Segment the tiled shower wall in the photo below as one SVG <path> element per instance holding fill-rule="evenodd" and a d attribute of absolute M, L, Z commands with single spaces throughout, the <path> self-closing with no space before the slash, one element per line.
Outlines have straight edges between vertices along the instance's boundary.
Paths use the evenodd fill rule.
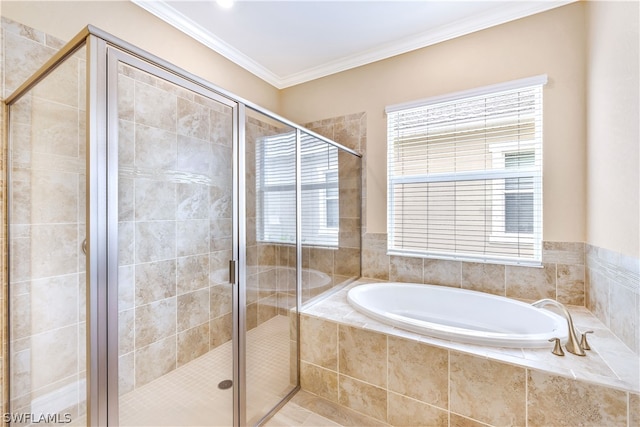
<path fill-rule="evenodd" d="M 33 412 L 47 408 L 67 411 L 75 418 L 85 412 L 85 287 L 85 258 L 80 248 L 85 236 L 85 50 L 81 49 L 52 72 L 12 106 L 12 139 L 14 143 L 12 162 L 12 179 L 13 197 L 10 214 L 12 219 L 10 247 L 12 252 L 10 285 L 11 311 L 11 409 L 15 412 Z M 60 42 L 36 31 L 3 19 L 4 95 L 11 93 L 61 46 Z M 56 352 L 46 351 L 54 347 Z"/>
<path fill-rule="evenodd" d="M 214 101 L 127 66 L 121 66 L 118 81 L 119 155 L 119 351 L 120 394 L 145 384 L 198 357 L 231 339 L 232 328 L 231 305 L 232 291 L 228 279 L 228 263 L 232 256 L 232 109 Z"/>

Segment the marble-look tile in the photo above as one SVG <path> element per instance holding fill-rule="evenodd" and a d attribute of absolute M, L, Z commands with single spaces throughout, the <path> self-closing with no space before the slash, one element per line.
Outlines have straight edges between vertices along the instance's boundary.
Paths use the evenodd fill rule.
<path fill-rule="evenodd" d="M 417 342 L 389 336 L 388 341 L 388 390 L 446 409 L 448 407 L 448 351 Z"/>
<path fill-rule="evenodd" d="M 575 381 L 561 377 L 536 371 L 528 370 L 528 399 L 527 408 L 528 418 L 527 422 L 529 426 L 567 425 L 595 426 L 627 426 L 627 396 L 624 392 L 600 386 Z"/>
<path fill-rule="evenodd" d="M 584 265 L 573 265 L 557 264 L 557 300 L 564 304 L 585 306 L 585 269 Z"/>
<path fill-rule="evenodd" d="M 207 322 L 190 329 L 178 333 L 177 340 L 177 368 L 193 360 L 209 351 L 209 322 Z"/>
<path fill-rule="evenodd" d="M 119 72 L 117 81 L 118 87 L 117 93 L 118 103 L 118 118 L 133 123 L 135 119 L 134 115 L 135 93 L 135 81 L 131 78 L 120 73 Z"/>
<path fill-rule="evenodd" d="M 639 353 L 639 344 L 637 340 L 640 316 L 640 308 L 638 305 L 638 295 L 626 287 L 616 284 L 612 284 L 609 295 L 610 313 L 610 330 L 625 343 L 635 353 Z"/>
<path fill-rule="evenodd" d="M 325 417 L 342 426 L 363 427 L 369 427 L 388 426 L 388 424 L 361 414 L 338 404 L 338 403 L 319 397 L 302 390 L 293 397 L 292 402 L 315 413 Z M 319 427 L 323 424 L 319 424 L 314 427 Z"/>
<path fill-rule="evenodd" d="M 176 168 L 177 154 L 177 137 L 175 133 L 160 128 L 145 126 L 136 122 L 135 129 L 135 143 L 134 147 L 135 159 L 135 166 L 139 168 L 144 168 L 151 172 L 172 170 Z"/>
<path fill-rule="evenodd" d="M 133 390 L 135 385 L 135 362 L 134 353 L 130 351 L 130 353 L 123 355 L 118 358 L 118 391 L 119 397 Z"/>
<path fill-rule="evenodd" d="M 210 204 L 209 197 L 209 188 L 207 185 L 192 183 L 178 183 L 176 186 L 176 220 L 199 219 L 209 219 L 209 208 Z"/>
<path fill-rule="evenodd" d="M 197 255 L 208 253 L 210 248 L 209 243 L 210 235 L 209 220 L 186 220 L 176 222 L 176 251 L 178 257 Z"/>
<path fill-rule="evenodd" d="M 450 427 L 486 427 L 489 425 L 459 415 L 452 412 L 450 414 Z"/>
<path fill-rule="evenodd" d="M 196 327 L 196 326 L 209 321 L 209 309 L 210 301 L 209 288 L 196 291 L 177 296 L 177 331 L 179 332 Z"/>
<path fill-rule="evenodd" d="M 505 265 L 473 263 L 464 262 L 462 265 L 462 288 L 474 290 L 504 296 L 505 294 Z"/>
<path fill-rule="evenodd" d="M 175 184 L 170 182 L 141 179 L 136 179 L 135 186 L 135 219 L 139 221 L 164 220 L 175 220 L 176 204 Z"/>
<path fill-rule="evenodd" d="M 137 263 L 142 263 L 175 258 L 176 244 L 176 232 L 175 221 L 151 221 L 147 222 L 135 222 L 135 259 Z"/>
<path fill-rule="evenodd" d="M 72 274 L 63 276 L 56 276 L 32 281 L 30 288 L 30 298 L 31 326 L 30 335 L 36 334 L 72 325 L 78 321 L 78 306 L 79 302 L 78 293 L 78 274 Z"/>
<path fill-rule="evenodd" d="M 356 378 L 381 387 L 387 387 L 387 337 L 383 334 L 343 325 L 339 325 L 338 356 L 339 354 L 338 364 L 340 373 L 351 377 Z"/>
<path fill-rule="evenodd" d="M 233 123 L 233 118 L 232 111 L 229 107 L 224 107 L 224 111 L 216 111 L 213 109 L 210 110 L 210 138 L 211 142 L 225 146 L 232 147 Z"/>
<path fill-rule="evenodd" d="M 423 280 L 425 284 L 438 285 L 461 288 L 462 272 L 462 266 L 460 261 L 454 261 L 434 259 L 424 259 L 424 275 Z"/>
<path fill-rule="evenodd" d="M 176 260 L 168 260 L 135 265 L 135 302 L 136 306 L 147 304 L 156 301 L 172 297 L 176 295 Z"/>
<path fill-rule="evenodd" d="M 31 336 L 31 377 L 31 390 L 36 390 L 73 375 L 77 372 L 78 357 L 76 344 L 78 339 L 78 328 L 76 324 L 38 334 Z"/>
<path fill-rule="evenodd" d="M 355 379 L 345 375 L 340 374 L 338 384 L 338 402 L 342 405 L 361 413 L 382 421 L 387 421 L 387 391 L 383 388 L 378 387 Z"/>
<path fill-rule="evenodd" d="M 210 114 L 208 108 L 202 105 L 192 102 L 181 97 L 177 97 L 177 129 L 179 134 L 197 138 L 204 140 L 208 139 L 210 130 L 209 127 L 209 122 Z"/>
<path fill-rule="evenodd" d="M 216 318 L 232 312 L 232 284 L 227 284 L 225 285 L 215 285 L 210 287 L 210 314 L 211 318 Z"/>
<path fill-rule="evenodd" d="M 325 369 L 315 365 L 302 361 L 300 367 L 300 378 L 301 388 L 306 391 L 313 394 L 329 400 L 333 402 L 338 402 L 338 376 L 337 372 Z"/>
<path fill-rule="evenodd" d="M 257 307 L 257 321 L 259 325 L 273 318 L 278 314 L 277 305 L 277 294 L 273 294 L 265 298 L 259 299 Z"/>
<path fill-rule="evenodd" d="M 448 413 L 447 411 L 389 391 L 388 396 L 388 423 L 394 426 L 419 427 L 448 427 Z"/>
<path fill-rule="evenodd" d="M 119 222 L 118 227 L 118 262 L 120 266 L 129 265 L 133 265 L 135 261 L 135 223 L 131 220 L 126 222 Z"/>
<path fill-rule="evenodd" d="M 209 286 L 209 273 L 210 259 L 209 254 L 200 255 L 177 258 L 176 263 L 177 294 L 180 295 L 184 293 L 193 291 L 205 288 Z"/>
<path fill-rule="evenodd" d="M 586 302 L 589 310 L 608 327 L 610 324 L 609 298 L 610 292 L 610 280 L 598 271 L 591 269 L 590 268 L 589 273 L 588 293 L 587 294 L 588 298 Z"/>
<path fill-rule="evenodd" d="M 30 241 L 31 251 L 22 261 L 30 260 L 31 275 L 32 279 L 63 275 L 77 272 L 78 268 L 78 258 L 80 250 L 80 244 L 78 240 L 78 232 L 76 224 L 49 224 L 45 225 L 35 225 L 31 226 L 31 237 Z"/>
<path fill-rule="evenodd" d="M 231 312 L 214 319 L 210 321 L 210 349 L 215 348 L 231 340 L 232 336 L 233 321 Z"/>
<path fill-rule="evenodd" d="M 135 330 L 136 340 L 135 344 L 137 349 L 176 334 L 176 298 L 174 297 L 147 304 L 136 308 L 135 319 Z"/>
<path fill-rule="evenodd" d="M 176 96 L 157 88 L 141 82 L 136 82 L 135 87 L 135 121 L 148 126 L 167 130 L 172 132 L 176 132 L 177 113 Z"/>
<path fill-rule="evenodd" d="M 135 324 L 135 313 L 134 309 L 127 309 L 129 310 L 119 311 L 118 316 L 118 353 L 120 356 L 134 351 L 135 347 L 134 343 L 135 337 L 134 338 Z"/>
<path fill-rule="evenodd" d="M 391 281 L 415 283 L 423 283 L 423 259 L 419 258 L 399 256 L 390 256 L 389 273 L 389 280 Z"/>
<path fill-rule="evenodd" d="M 49 223 L 71 223 L 78 222 L 78 208 L 79 198 L 77 182 L 76 178 L 78 174 L 38 170 L 32 170 L 31 175 L 31 222 L 40 224 Z"/>
<path fill-rule="evenodd" d="M 450 359 L 450 410 L 467 417 L 494 425 L 525 425 L 526 385 L 526 369 L 477 357 L 451 352 Z"/>
<path fill-rule="evenodd" d="M 556 299 L 556 264 L 545 263 L 541 268 L 536 267 L 506 266 L 505 270 L 506 278 L 506 296 L 512 298 L 535 300 L 546 298 Z"/>
<path fill-rule="evenodd" d="M 379 233 L 375 234 L 371 233 L 366 233 L 363 239 L 362 258 L 362 276 L 383 280 L 389 280 L 389 266 L 390 262 L 389 257 L 386 252 L 387 250 L 387 235 L 383 233 Z"/>
<path fill-rule="evenodd" d="M 629 393 L 629 414 L 628 425 L 629 427 L 634 426 L 640 426 L 640 394 Z"/>
<path fill-rule="evenodd" d="M 338 345 L 338 326 L 336 323 L 327 321 L 314 317 L 303 315 L 300 317 L 301 327 L 300 354 L 301 360 L 332 370 L 337 371 L 338 367 L 337 361 Z"/>
<path fill-rule="evenodd" d="M 137 388 L 152 381 L 173 370 L 176 366 L 176 341 L 175 337 L 169 337 L 142 348 L 135 351 L 135 387 Z"/>
<path fill-rule="evenodd" d="M 118 219 L 120 222 L 127 221 L 134 221 L 135 201 L 135 193 L 134 180 L 120 175 L 118 183 Z"/>
<path fill-rule="evenodd" d="M 34 73 L 54 54 L 56 50 L 28 38 L 12 32 L 5 32 L 4 37 L 4 75 L 5 81 L 4 86 L 5 94 L 13 93 L 26 79 Z"/>
<path fill-rule="evenodd" d="M 543 263 L 571 264 L 578 265 L 584 265 L 585 251 L 585 244 L 581 242 L 552 242 L 544 241 L 543 244 L 542 259 Z"/>
<path fill-rule="evenodd" d="M 70 107 L 48 101 L 41 99 L 35 98 L 33 102 L 32 125 L 32 137 L 31 141 L 33 150 L 40 153 L 50 154 L 77 158 L 79 153 L 78 149 L 79 131 L 79 121 L 77 108 Z"/>
<path fill-rule="evenodd" d="M 211 144 L 209 142 L 194 138 L 178 135 L 177 158 L 177 169 L 183 172 L 195 175 L 196 176 L 209 178 L 212 177 L 212 165 L 214 162 Z M 225 168 L 230 173 L 230 165 Z"/>
<path fill-rule="evenodd" d="M 342 248 L 341 246 L 335 254 L 335 274 L 346 276 L 353 276 L 357 277 L 360 276 L 361 267 L 360 260 L 360 250 L 352 248 Z"/>
<path fill-rule="evenodd" d="M 361 228 L 360 219 L 358 218 L 339 218 L 339 246 L 341 247 L 360 248 L 361 240 L 360 232 Z"/>

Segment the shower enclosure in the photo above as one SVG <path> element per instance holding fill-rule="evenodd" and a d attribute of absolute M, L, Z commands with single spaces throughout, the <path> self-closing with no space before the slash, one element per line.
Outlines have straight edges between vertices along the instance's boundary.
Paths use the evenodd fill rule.
<path fill-rule="evenodd" d="M 299 389 L 299 309 L 331 290 L 360 276 L 360 157 L 356 153 L 239 98 L 95 28 L 87 27 L 6 100 L 8 119 L 8 189 L 9 275 L 8 412 L 14 423 L 63 422 L 75 425 L 255 425 L 268 417 Z"/>

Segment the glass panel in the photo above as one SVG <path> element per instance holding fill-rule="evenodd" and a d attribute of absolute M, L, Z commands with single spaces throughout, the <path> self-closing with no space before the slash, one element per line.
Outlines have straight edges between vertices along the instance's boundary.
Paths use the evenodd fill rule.
<path fill-rule="evenodd" d="M 81 248 L 86 235 L 85 208 L 85 119 L 86 49 L 82 48 L 66 60 L 14 104 L 10 106 L 11 164 L 9 187 L 10 199 L 10 263 L 9 268 L 10 288 L 10 422 L 17 425 L 68 423 L 86 426 L 86 293 L 85 256 Z"/>
<path fill-rule="evenodd" d="M 306 303 L 315 297 L 338 286 L 342 286 L 359 277 L 361 268 L 360 247 L 361 211 L 360 184 L 360 158 L 344 151 L 304 132 L 301 139 L 302 207 L 302 241 L 303 245 L 302 302 Z"/>
<path fill-rule="evenodd" d="M 296 200 L 295 196 L 296 178 L 295 146 L 296 140 L 294 129 L 257 112 L 247 109 L 246 125 L 246 228 L 247 240 L 246 327 L 246 417 L 248 424 L 254 425 L 285 397 L 297 384 L 297 323 L 296 300 Z"/>
<path fill-rule="evenodd" d="M 228 262 L 233 258 L 232 217 L 232 155 L 233 109 L 145 72 L 120 64 L 117 85 L 119 136 L 119 277 L 119 423 L 124 426 L 199 425 L 233 425 L 233 403 L 232 290 L 228 274 Z"/>

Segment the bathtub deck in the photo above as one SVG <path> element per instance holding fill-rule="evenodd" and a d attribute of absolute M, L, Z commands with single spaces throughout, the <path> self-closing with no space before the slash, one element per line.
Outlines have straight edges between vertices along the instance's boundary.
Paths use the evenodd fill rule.
<path fill-rule="evenodd" d="M 568 308 L 579 331 L 594 330 L 588 337 L 591 349 L 584 358 L 567 352 L 563 358 L 551 354 L 552 344 L 546 349 L 498 348 L 459 343 L 425 336 L 399 329 L 372 319 L 354 310 L 347 300 L 346 296 L 349 289 L 360 284 L 380 281 L 368 279 L 362 279 L 301 310 L 303 314 L 321 318 L 344 324 L 413 340 L 436 346 L 511 364 L 618 389 L 623 391 L 640 393 L 640 359 L 599 320 L 584 307 L 570 306 Z"/>

